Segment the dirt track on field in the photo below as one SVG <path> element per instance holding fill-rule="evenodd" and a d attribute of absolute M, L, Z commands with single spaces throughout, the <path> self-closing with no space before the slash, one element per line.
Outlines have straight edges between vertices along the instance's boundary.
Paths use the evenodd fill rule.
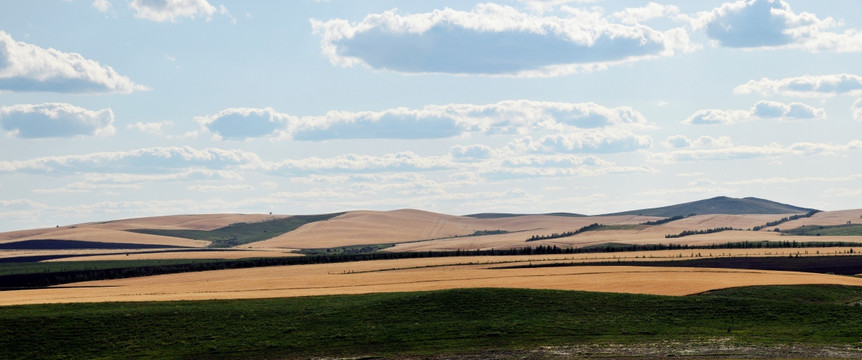
<path fill-rule="evenodd" d="M 0 299 L 0 305 L 82 302 L 148 301 L 267 298 L 343 294 L 357 294 L 381 292 L 421 291 L 460 288 L 493 287 L 572 290 L 668 295 L 685 295 L 729 287 L 761 285 L 832 284 L 862 286 L 862 278 L 808 273 L 752 270 L 623 266 L 593 266 L 499 269 L 491 268 L 503 264 L 511 265 L 572 260 L 573 256 L 556 255 L 552 256 L 533 256 L 471 257 L 388 260 L 330 264 L 271 267 L 187 273 L 135 278 L 74 283 L 44 289 L 5 291 Z"/>

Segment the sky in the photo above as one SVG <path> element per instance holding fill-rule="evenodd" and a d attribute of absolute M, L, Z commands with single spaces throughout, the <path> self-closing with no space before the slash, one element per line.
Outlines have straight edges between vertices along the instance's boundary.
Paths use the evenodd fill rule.
<path fill-rule="evenodd" d="M 593 215 L 667 205 L 719 196 L 756 197 L 823 210 L 862 209 L 862 17 L 862 2 L 855 0 L 626 1 L 554 0 L 438 1 L 332 0 L 250 1 L 229 0 L 38 0 L 0 2 L 0 231 L 159 215 L 214 213 L 314 214 L 355 210 L 419 209 L 457 215 L 485 212 L 537 213 L 569 212 Z"/>

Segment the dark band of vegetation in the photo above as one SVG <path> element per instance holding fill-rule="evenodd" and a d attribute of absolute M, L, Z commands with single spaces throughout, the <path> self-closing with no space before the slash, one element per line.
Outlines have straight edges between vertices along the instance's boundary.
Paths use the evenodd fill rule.
<path fill-rule="evenodd" d="M 695 216 L 695 214 L 691 214 L 686 216 L 682 215 L 679 215 L 658 220 L 652 221 L 648 221 L 641 224 L 641 225 L 645 225 L 652 226 L 665 224 L 674 221 L 683 219 L 687 217 Z"/>
<path fill-rule="evenodd" d="M 594 223 L 575 230 L 562 233 L 555 233 L 548 235 L 534 235 L 525 241 L 535 241 L 551 239 L 561 238 L 573 236 L 588 231 L 594 230 L 599 228 L 603 225 L 596 223 Z"/>
<path fill-rule="evenodd" d="M 701 258 L 686 260 L 652 261 L 622 261 L 584 262 L 546 263 L 522 265 L 504 266 L 499 267 L 504 269 L 580 266 L 638 266 L 661 267 L 689 267 L 760 270 L 793 271 L 817 273 L 823 274 L 852 275 L 862 274 L 862 256 L 856 255 L 826 256 L 791 256 L 757 257 L 723 257 Z"/>
<path fill-rule="evenodd" d="M 683 297 L 515 289 L 467 289 L 411 293 L 400 293 L 251 300 L 39 305 L 0 307 L 0 359 L 186 358 L 284 359 L 325 357 L 358 358 L 426 357 L 459 354 L 477 354 L 469 358 L 483 358 L 487 352 L 585 344 L 701 344 L 714 342 L 718 351 L 722 342 L 768 347 L 784 344 L 799 346 L 857 346 L 862 335 L 862 307 L 856 305 L 862 297 L 862 288 L 830 286 L 780 286 L 731 289 Z M 734 355 L 731 349 L 722 349 L 723 356 Z M 660 356 L 684 355 L 674 351 Z"/>
<path fill-rule="evenodd" d="M 275 258 L 257 258 L 233 260 L 198 260 L 185 263 L 158 263 L 143 266 L 139 263 L 125 267 L 118 267 L 115 262 L 97 262 L 111 264 L 107 268 L 94 265 L 90 268 L 67 270 L 59 263 L 45 263 L 46 268 L 36 267 L 29 267 L 29 271 L 11 273 L 0 271 L 0 285 L 0 290 L 31 288 L 85 281 L 136 277 L 188 272 L 259 267 L 332 263 L 376 260 L 444 257 L 515 255 L 603 253 L 638 251 L 720 249 L 842 247 L 862 247 L 862 243 L 846 242 L 814 242 L 765 241 L 761 242 L 739 242 L 697 246 L 678 244 L 652 244 L 640 245 L 611 243 L 579 248 L 562 248 L 552 245 L 501 250 L 487 250 L 435 252 L 376 252 L 381 246 L 368 246 L 370 253 L 362 253 L 355 250 L 364 248 L 358 246 L 348 250 L 333 251 L 329 253 L 321 252 L 311 256 Z M 5 266 L 11 266 L 15 264 L 0 264 L 0 270 Z M 90 262 L 78 262 L 78 264 L 87 264 Z"/>
<path fill-rule="evenodd" d="M 731 227 L 721 227 L 717 228 L 713 228 L 704 230 L 686 230 L 681 232 L 677 234 L 671 234 L 665 235 L 665 238 L 678 238 L 682 237 L 695 235 L 710 234 L 724 231 L 735 230 Z"/>
<path fill-rule="evenodd" d="M 208 231 L 200 230 L 141 229 L 133 229 L 129 231 L 138 233 L 211 241 L 210 247 L 218 248 L 231 247 L 268 239 L 291 231 L 305 224 L 318 221 L 324 221 L 343 214 L 344 212 L 320 215 L 300 215 L 254 223 L 236 223 L 217 229 Z"/>
<path fill-rule="evenodd" d="M 756 226 L 751 229 L 754 231 L 758 231 L 764 228 L 776 226 L 782 223 L 803 218 L 808 218 L 812 216 L 817 213 L 822 212 L 819 210 L 812 210 L 805 214 L 799 215 L 795 215 L 788 217 L 784 217 L 776 221 L 768 222 L 764 225 Z"/>

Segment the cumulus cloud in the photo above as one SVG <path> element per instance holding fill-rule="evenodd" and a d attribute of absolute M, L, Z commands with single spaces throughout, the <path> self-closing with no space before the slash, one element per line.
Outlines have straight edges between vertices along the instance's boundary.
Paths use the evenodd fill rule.
<path fill-rule="evenodd" d="M 322 50 L 333 65 L 347 67 L 362 64 L 375 68 L 408 73 L 438 73 L 484 75 L 541 76 L 553 76 L 604 68 L 609 65 L 667 56 L 693 49 L 686 31 L 681 28 L 661 32 L 643 25 L 629 25 L 612 23 L 599 12 L 571 11 L 568 17 L 543 16 L 524 13 L 511 7 L 489 3 L 478 5 L 469 12 L 453 10 L 448 8 L 427 13 L 400 15 L 394 10 L 366 16 L 359 24 L 340 19 L 325 21 L 311 20 L 314 31 L 322 36 Z"/>
<path fill-rule="evenodd" d="M 111 109 L 104 109 L 96 111 L 92 111 L 69 104 L 61 103 L 48 103 L 36 105 L 25 104 L 0 107 L 0 127 L 8 132 L 11 136 L 22 138 L 38 138 L 69 137 L 95 135 L 112 135 L 115 131 L 113 125 L 114 115 Z"/>
<path fill-rule="evenodd" d="M 110 9 L 112 5 L 110 1 L 108 0 L 94 0 L 91 4 L 92 7 L 95 8 L 101 12 L 106 12 Z"/>
<path fill-rule="evenodd" d="M 725 4 L 708 12 L 700 13 L 693 22 L 694 28 L 705 30 L 706 34 L 722 46 L 736 48 L 794 48 L 814 52 L 823 51 L 846 52 L 855 52 L 862 51 L 862 33 L 854 29 L 840 33 L 828 31 L 832 28 L 837 27 L 841 24 L 830 17 L 821 20 L 814 14 L 804 12 L 796 14 L 784 0 L 742 0 Z"/>
<path fill-rule="evenodd" d="M 489 159 L 495 155 L 495 150 L 487 146 L 479 144 L 475 144 L 467 146 L 457 145 L 452 147 L 449 154 L 457 161 L 479 161 Z"/>
<path fill-rule="evenodd" d="M 700 110 L 682 122 L 682 123 L 696 125 L 723 124 L 733 124 L 748 121 L 763 119 L 776 118 L 784 120 L 799 120 L 822 119 L 826 117 L 824 108 L 817 108 L 801 103 L 796 102 L 788 104 L 772 101 L 759 101 L 751 110 L 728 110 L 714 109 Z"/>
<path fill-rule="evenodd" d="M 138 131 L 155 135 L 163 135 L 164 133 L 165 127 L 172 126 L 173 122 L 169 121 L 157 122 L 151 122 L 145 123 L 140 121 L 133 124 L 127 125 L 127 129 L 133 129 Z"/>
<path fill-rule="evenodd" d="M 215 148 L 199 149 L 188 147 L 153 147 L 127 151 L 93 153 L 81 155 L 74 155 L 43 157 L 26 160 L 12 161 L 0 161 L 0 172 L 63 173 L 116 173 L 139 174 L 175 172 L 179 170 L 198 168 L 213 169 L 224 169 L 230 167 L 253 166 L 262 162 L 256 154 L 240 150 L 227 150 Z"/>
<path fill-rule="evenodd" d="M 653 2 L 649 2 L 646 6 L 635 8 L 627 8 L 621 11 L 613 13 L 610 17 L 618 19 L 623 23 L 632 25 L 640 23 L 646 20 L 663 17 L 666 17 L 679 14 L 679 7 L 672 5 L 664 5 Z"/>
<path fill-rule="evenodd" d="M 205 129 L 223 138 L 245 138 L 269 136 L 311 141 L 338 139 L 429 139 L 457 137 L 472 132 L 487 134 L 502 134 L 525 133 L 537 130 L 561 132 L 574 128 L 591 129 L 614 127 L 630 129 L 645 129 L 651 126 L 642 114 L 627 106 L 610 108 L 592 103 L 571 103 L 522 100 L 511 100 L 485 105 L 463 104 L 429 105 L 420 109 L 398 108 L 376 111 L 353 112 L 341 111 L 332 111 L 322 116 L 307 116 L 298 118 L 269 109 L 227 109 L 215 115 L 196 118 Z"/>
<path fill-rule="evenodd" d="M 828 97 L 840 95 L 857 95 L 862 94 L 862 76 L 843 73 L 842 74 L 822 75 L 818 76 L 810 75 L 780 79 L 775 79 L 763 78 L 759 80 L 751 80 L 744 84 L 738 86 L 732 91 L 736 94 L 754 94 L 771 95 L 775 94 L 787 96 L 808 97 Z"/>
<path fill-rule="evenodd" d="M 71 93 L 127 93 L 148 90 L 145 86 L 136 84 L 126 77 L 118 74 L 113 68 L 106 66 L 75 53 L 68 53 L 50 48 L 46 49 L 30 44 L 16 41 L 7 33 L 0 31 L 0 91 L 13 91 L 17 92 L 36 91 Z"/>
<path fill-rule="evenodd" d="M 726 136 L 719 137 L 703 136 L 693 140 L 683 135 L 670 136 L 665 142 L 666 145 L 672 148 L 692 148 L 699 149 L 720 148 L 724 148 L 733 146 L 732 139 Z"/>
<path fill-rule="evenodd" d="M 851 109 L 852 113 L 852 117 L 857 121 L 862 121 L 862 98 L 860 98 L 855 101 L 852 105 Z"/>
<path fill-rule="evenodd" d="M 157 22 L 163 22 L 168 21 L 175 22 L 181 18 L 196 18 L 202 16 L 208 19 L 217 12 L 226 13 L 226 10 L 222 5 L 219 9 L 212 5 L 206 0 L 134 0 L 128 5 L 136 12 L 136 17 Z"/>
<path fill-rule="evenodd" d="M 243 139 L 276 135 L 285 129 L 288 121 L 291 117 L 288 115 L 279 113 L 271 108 L 258 109 L 250 108 L 228 108 L 214 115 L 197 117 L 194 119 L 199 123 L 208 131 L 220 138 L 229 139 Z"/>
<path fill-rule="evenodd" d="M 578 131 L 560 134 L 547 135 L 535 141 L 529 137 L 521 138 L 510 144 L 510 148 L 531 153 L 606 153 L 629 152 L 649 148 L 652 143 L 651 137 L 644 135 L 639 135 L 624 129 L 611 128 L 607 129 Z"/>

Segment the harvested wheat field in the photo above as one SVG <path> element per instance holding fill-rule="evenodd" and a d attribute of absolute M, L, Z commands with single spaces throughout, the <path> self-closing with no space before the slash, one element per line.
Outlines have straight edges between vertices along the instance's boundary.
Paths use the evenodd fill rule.
<path fill-rule="evenodd" d="M 407 209 L 391 211 L 352 211 L 329 220 L 307 224 L 291 232 L 263 241 L 250 244 L 251 247 L 318 248 L 358 245 L 419 242 L 443 240 L 470 240 L 481 236 L 473 236 L 476 232 L 501 230 L 509 233 L 480 237 L 493 240 L 503 246 L 513 246 L 535 234 L 540 234 L 569 231 L 597 222 L 605 224 L 636 224 L 658 218 L 637 216 L 577 217 L 542 215 L 531 215 L 486 219 L 448 215 L 418 210 Z M 462 249 L 473 249 L 475 247 L 454 245 Z"/>
<path fill-rule="evenodd" d="M 289 297 L 319 295 L 438 290 L 443 289 L 489 287 L 574 290 L 668 295 L 685 295 L 729 287 L 760 285 L 831 284 L 862 286 L 862 278 L 796 272 L 670 267 L 606 266 L 588 266 L 502 269 L 501 265 L 511 265 L 572 260 L 573 256 L 528 256 L 476 257 L 386 260 L 332 264 L 286 266 L 199 272 L 76 283 L 42 289 L 5 291 L 0 305 L 47 303 L 230 299 Z"/>

